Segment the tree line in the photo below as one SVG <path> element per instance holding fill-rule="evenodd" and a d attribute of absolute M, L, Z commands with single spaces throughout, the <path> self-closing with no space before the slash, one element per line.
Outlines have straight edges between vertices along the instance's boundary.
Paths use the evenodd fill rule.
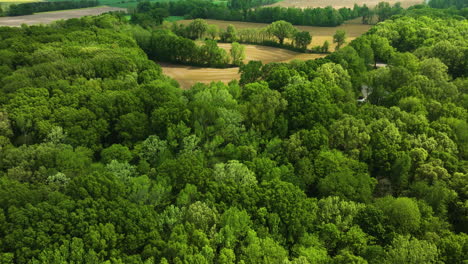
<path fill-rule="evenodd" d="M 7 11 L 5 12 L 6 16 L 13 16 L 30 15 L 34 13 L 41 12 L 61 10 L 82 8 L 98 6 L 100 1 L 94 0 L 81 0 L 79 1 L 64 1 L 42 2 L 36 2 L 28 3 L 14 4 L 10 5 Z"/>
<path fill-rule="evenodd" d="M 240 263 L 343 264 L 441 263 L 462 264 L 467 260 L 468 244 L 467 190 L 468 182 L 467 91 L 468 63 L 467 23 L 456 18 L 418 17 L 417 13 L 407 16 L 393 17 L 324 59 L 265 64 L 253 61 L 241 66 L 241 80 L 228 83 L 195 84 L 190 90 L 182 90 L 139 48 L 131 25 L 119 13 L 61 21 L 48 26 L 0 27 L 0 59 L 0 263 Z M 364 93 L 368 96 L 364 103 L 355 100 Z M 387 63 L 386 67 L 374 68 L 376 62 Z"/>
<path fill-rule="evenodd" d="M 170 62 L 190 65 L 223 68 L 231 66 L 236 66 L 240 65 L 245 57 L 245 48 L 234 41 L 229 53 L 218 46 L 216 41 L 212 39 L 203 40 L 203 44 L 199 45 L 194 40 L 176 35 L 172 31 L 163 29 L 153 31 L 137 28 L 130 29 L 139 46 L 143 49 L 150 59 L 152 59 L 163 62 Z M 201 39 L 201 34 L 193 39 Z"/>
<path fill-rule="evenodd" d="M 352 19 L 360 16 L 360 8 L 357 4 L 353 9 L 348 8 L 334 9 L 330 7 L 322 8 L 308 8 L 304 9 L 298 8 L 270 7 L 263 7 L 240 9 L 234 6 L 231 7 L 213 4 L 212 2 L 203 0 L 198 0 L 194 1 L 183 1 L 157 2 L 153 4 L 148 2 L 139 3 L 137 7 L 137 12 L 142 12 L 142 10 L 161 9 L 166 10 L 167 13 L 173 16 L 183 16 L 187 18 L 204 18 L 233 21 L 239 21 L 265 23 L 269 23 L 280 20 L 284 20 L 295 25 L 328 26 L 336 26 L 340 25 L 346 20 Z"/>
<path fill-rule="evenodd" d="M 276 21 L 268 26 L 261 28 L 251 28 L 237 29 L 234 25 L 230 24 L 224 29 L 220 29 L 217 25 L 213 24 L 209 25 L 204 19 L 195 19 L 187 25 L 175 22 L 171 23 L 164 21 L 160 27 L 168 32 L 170 31 L 180 37 L 193 40 L 200 39 L 217 40 L 229 43 L 235 42 L 270 46 L 288 49 L 299 52 L 309 52 L 328 53 L 330 42 L 325 41 L 323 45 L 314 47 L 310 49 L 308 47 L 312 40 L 311 34 L 307 31 L 301 31 L 295 27 L 290 23 L 283 20 Z M 141 16 L 136 16 L 131 18 L 131 22 L 147 28 L 150 28 L 160 24 L 142 18 Z M 337 43 L 337 50 L 345 43 L 346 35 L 346 31 L 338 30 L 334 36 L 334 43 Z M 190 54 L 197 54 L 190 51 L 186 53 L 188 57 Z M 186 58 L 186 60 L 194 60 L 196 56 L 192 58 Z M 168 56 L 174 56 L 169 53 L 164 53 Z M 177 49 L 172 49 L 178 54 Z M 144 50 L 148 50 L 146 47 Z"/>

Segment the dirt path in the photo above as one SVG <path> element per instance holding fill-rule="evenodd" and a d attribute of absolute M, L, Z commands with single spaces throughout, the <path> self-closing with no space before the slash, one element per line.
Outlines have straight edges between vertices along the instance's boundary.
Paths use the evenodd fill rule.
<path fill-rule="evenodd" d="M 227 83 L 233 79 L 240 80 L 239 67 L 222 69 L 199 67 L 181 65 L 162 63 L 160 63 L 165 74 L 177 80 L 183 89 L 188 89 L 196 83 L 198 82 L 205 83 L 209 83 L 212 81 L 220 81 Z M 253 60 L 259 60 L 264 63 L 277 62 L 286 62 L 296 59 L 307 60 L 326 56 L 322 54 L 308 54 L 300 53 L 278 48 L 255 45 L 245 45 L 246 49 L 246 57 L 245 62 Z M 231 44 L 225 43 L 220 43 L 219 46 L 229 52 Z"/>
<path fill-rule="evenodd" d="M 41 24 L 48 24 L 54 21 L 63 19 L 78 18 L 85 16 L 97 15 L 108 12 L 113 11 L 126 11 L 126 9 L 113 7 L 101 6 L 102 7 L 97 7 L 78 9 L 65 10 L 61 11 L 57 11 L 38 13 L 32 15 L 9 17 L 0 17 L 0 26 L 7 26 L 18 27 L 24 24 L 30 25 Z"/>

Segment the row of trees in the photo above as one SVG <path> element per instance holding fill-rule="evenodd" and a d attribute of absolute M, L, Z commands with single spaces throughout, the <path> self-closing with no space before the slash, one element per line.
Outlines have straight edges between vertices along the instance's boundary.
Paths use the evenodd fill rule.
<path fill-rule="evenodd" d="M 398 17 L 379 24 L 368 33 L 323 59 L 267 64 L 253 61 L 242 66 L 240 82 L 197 84 L 189 90 L 181 90 L 175 81 L 163 75 L 160 66 L 148 59 L 135 40 L 134 28 L 116 14 L 67 20 L 50 25 L 0 29 L 0 237 L 0 263 L 292 263 L 371 263 L 465 263 L 468 250 L 467 188 L 468 184 L 467 37 L 467 22 L 454 19 Z M 365 104 L 356 100 L 362 92 L 370 93 Z M 387 67 L 373 69 L 376 61 L 387 63 Z"/>
<path fill-rule="evenodd" d="M 225 30 L 221 30 L 216 24 L 209 25 L 204 19 L 196 19 L 186 26 L 175 22 L 169 25 L 168 23 L 164 24 L 163 27 L 171 30 L 177 35 L 193 39 L 202 39 L 206 38 L 214 40 L 218 39 L 223 42 L 236 42 L 265 45 L 274 46 L 292 49 L 303 52 L 307 50 L 307 46 L 311 43 L 312 37 L 308 31 L 300 31 L 290 23 L 285 21 L 277 21 L 266 27 L 260 28 L 248 28 L 237 30 L 235 26 L 231 24 L 227 26 Z M 289 39 L 291 43 L 284 43 L 285 39 Z"/>
<path fill-rule="evenodd" d="M 447 8 L 454 7 L 458 9 L 468 8 L 468 4 L 466 1 L 462 0 L 429 0 L 428 3 L 429 6 L 433 8 Z"/>
<path fill-rule="evenodd" d="M 329 26 L 336 26 L 340 25 L 346 20 L 352 19 L 360 16 L 361 8 L 357 5 L 352 9 L 346 8 L 342 8 L 338 10 L 330 7 L 322 8 L 308 8 L 304 9 L 296 8 L 272 7 L 264 7 L 241 9 L 235 9 L 214 4 L 209 1 L 198 0 L 196 1 L 179 1 L 148 3 L 139 3 L 135 12 L 147 12 L 154 9 L 161 10 L 175 16 L 184 16 L 187 18 L 206 18 L 222 20 L 239 21 L 270 23 L 280 20 L 284 20 L 296 25 Z"/>
<path fill-rule="evenodd" d="M 41 12 L 61 10 L 82 8 L 98 6 L 100 1 L 94 0 L 80 0 L 78 1 L 64 1 L 42 2 L 36 2 L 28 3 L 14 4 L 10 5 L 6 13 L 7 16 L 13 16 L 30 15 L 37 12 Z"/>
<path fill-rule="evenodd" d="M 145 51 L 149 58 L 163 62 L 171 62 L 192 65 L 214 67 L 222 68 L 234 65 L 240 65 L 245 57 L 245 47 L 234 42 L 229 53 L 218 46 L 216 40 L 205 40 L 203 45 L 199 45 L 193 40 L 179 36 L 168 30 L 160 30 L 152 31 L 137 27 L 130 29 L 139 46 Z M 202 36 L 203 32 L 201 31 L 195 34 L 198 38 Z"/>

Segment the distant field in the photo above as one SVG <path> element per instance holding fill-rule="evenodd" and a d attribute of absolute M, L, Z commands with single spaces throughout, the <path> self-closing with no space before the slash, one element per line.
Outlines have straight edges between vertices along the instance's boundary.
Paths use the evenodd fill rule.
<path fill-rule="evenodd" d="M 102 7 L 97 7 L 78 9 L 67 10 L 61 11 L 57 11 L 38 13 L 32 15 L 9 17 L 0 17 L 0 26 L 11 26 L 15 27 L 20 26 L 23 24 L 31 25 L 38 24 L 48 24 L 54 21 L 64 19 L 77 18 L 85 16 L 96 15 L 112 11 L 124 11 L 127 9 L 118 8 L 114 7 L 100 6 Z"/>
<path fill-rule="evenodd" d="M 322 7 L 331 6 L 335 8 L 347 7 L 352 8 L 355 3 L 361 5 L 365 4 L 370 7 L 376 6 L 376 5 L 383 0 L 358 0 L 360 1 L 352 0 L 284 0 L 271 5 L 271 6 L 294 7 L 304 8 L 311 7 Z M 413 5 L 424 3 L 420 0 L 386 0 L 386 2 L 393 4 L 397 2 L 401 2 L 402 6 L 406 8 Z"/>
<path fill-rule="evenodd" d="M 170 16 L 166 18 L 163 20 L 170 22 L 174 22 L 179 21 L 184 19 L 184 17 L 180 16 Z"/>
<path fill-rule="evenodd" d="M 330 42 L 330 49 L 333 50 L 334 46 L 332 43 L 333 38 L 333 34 L 339 29 L 345 30 L 347 34 L 347 43 L 354 39 L 358 37 L 368 31 L 372 27 L 369 25 L 364 25 L 359 22 L 360 18 L 354 20 L 348 21 L 344 24 L 340 26 L 336 27 L 325 27 L 303 26 L 296 26 L 299 30 L 308 31 L 312 36 L 312 42 L 309 46 L 309 48 L 318 45 L 322 45 L 326 39 Z M 213 24 L 218 25 L 221 29 L 225 29 L 229 24 L 233 24 L 237 29 L 250 28 L 258 28 L 266 26 L 270 24 L 258 23 L 243 22 L 233 21 L 211 20 L 206 20 L 209 24 Z M 177 23 L 187 24 L 191 22 L 191 20 L 182 20 Z"/>
<path fill-rule="evenodd" d="M 188 66 L 171 64 L 161 63 L 164 74 L 165 74 L 177 80 L 183 89 L 188 89 L 197 82 L 208 83 L 212 81 L 221 81 L 226 83 L 234 79 L 239 79 L 240 77 L 238 72 L 239 68 L 230 68 L 224 69 L 208 68 Z M 286 62 L 295 59 L 307 60 L 326 56 L 322 54 L 308 54 L 300 53 L 278 48 L 255 45 L 246 45 L 246 57 L 245 62 L 252 60 L 259 60 L 264 63 L 277 62 Z M 219 46 L 228 51 L 230 50 L 231 44 L 224 43 L 220 43 Z"/>

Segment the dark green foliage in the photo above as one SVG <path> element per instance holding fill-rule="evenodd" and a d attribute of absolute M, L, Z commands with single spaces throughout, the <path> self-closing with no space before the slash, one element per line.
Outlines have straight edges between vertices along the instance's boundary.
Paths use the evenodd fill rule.
<path fill-rule="evenodd" d="M 227 6 L 219 5 L 213 3 L 205 0 L 189 1 L 156 2 L 153 6 L 156 8 L 163 8 L 169 11 L 170 14 L 176 16 L 183 16 L 193 18 L 205 18 L 234 21 L 241 21 L 263 23 L 271 23 L 282 19 L 295 25 L 326 26 L 336 26 L 341 25 L 344 21 L 356 18 L 360 15 L 360 7 L 356 5 L 353 9 L 347 8 L 335 9 L 331 7 L 321 8 L 307 8 L 303 9 L 299 8 L 269 7 L 261 7 L 251 8 L 259 5 L 255 1 L 243 0 L 231 0 Z M 137 9 L 143 10 L 143 7 L 148 7 L 147 3 L 142 2 Z"/>
<path fill-rule="evenodd" d="M 6 14 L 8 16 L 15 16 L 30 15 L 34 13 L 41 12 L 60 10 L 73 9 L 91 7 L 98 6 L 100 2 L 93 0 L 81 0 L 79 1 L 63 1 L 43 2 L 23 3 L 10 5 Z M 2 13 L 0 10 L 0 14 Z"/>
<path fill-rule="evenodd" d="M 159 29 L 148 31 L 127 23 L 117 13 L 58 22 L 52 25 L 0 29 L 0 263 L 356 263 L 465 263 L 468 251 L 467 100 L 466 42 L 467 22 L 456 19 L 393 17 L 375 26 L 370 32 L 323 59 L 266 64 L 253 61 L 240 66 L 241 82 L 198 84 L 187 90 L 180 89 L 175 81 L 163 75 L 161 68 L 147 57 L 192 63 L 196 60 L 216 65 L 223 59 L 213 39 L 198 48 L 192 40 Z M 242 10 L 247 3 L 230 2 Z M 347 15 L 346 9 L 340 9 L 340 15 Z"/>

